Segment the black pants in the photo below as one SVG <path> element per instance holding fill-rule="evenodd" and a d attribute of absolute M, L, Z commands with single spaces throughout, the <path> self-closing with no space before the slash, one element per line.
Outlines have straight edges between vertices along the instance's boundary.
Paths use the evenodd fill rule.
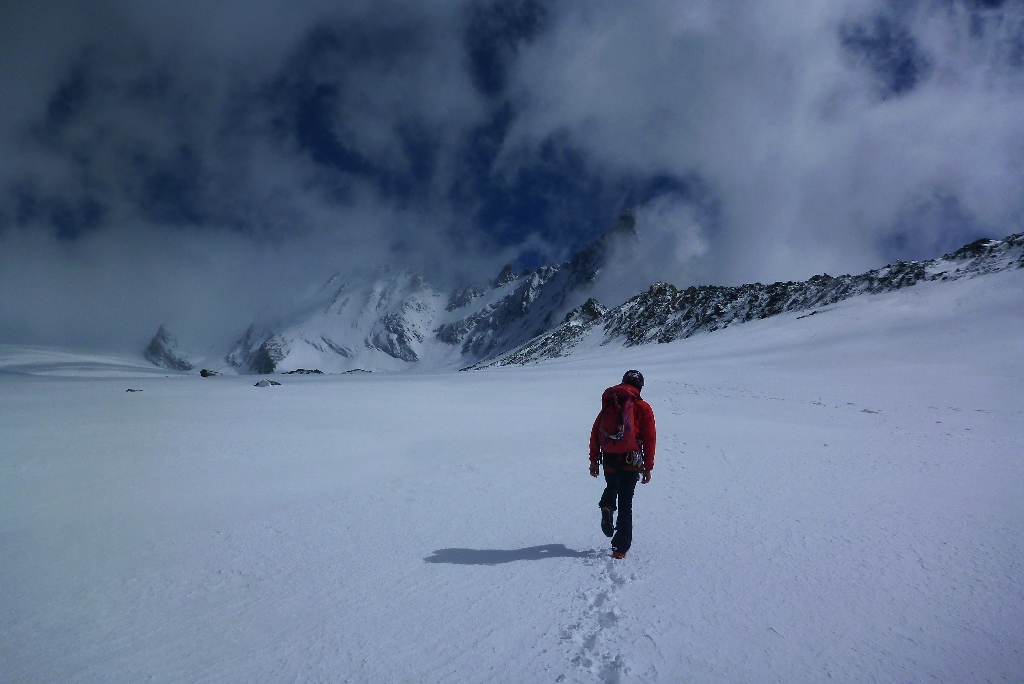
<path fill-rule="evenodd" d="M 604 474 L 606 482 L 606 487 L 600 500 L 600 507 L 618 511 L 616 530 L 611 540 L 611 545 L 614 550 L 624 553 L 630 549 L 632 537 L 632 502 L 635 489 L 639 479 L 639 472 L 619 470 L 610 473 L 606 468 Z"/>

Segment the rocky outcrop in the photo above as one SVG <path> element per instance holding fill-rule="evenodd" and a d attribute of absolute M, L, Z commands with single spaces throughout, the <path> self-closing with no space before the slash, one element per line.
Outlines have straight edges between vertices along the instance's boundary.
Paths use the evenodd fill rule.
<path fill-rule="evenodd" d="M 941 258 L 924 262 L 899 262 L 858 275 L 831 276 L 825 273 L 800 282 L 753 283 L 735 287 L 695 286 L 682 289 L 661 281 L 610 311 L 588 296 L 588 291 L 601 274 L 616 243 L 636 238 L 636 222 L 628 211 L 612 227 L 565 262 L 516 273 L 511 265 L 503 267 L 494 279 L 445 293 L 435 289 L 414 273 L 381 271 L 377 280 L 346 280 L 337 275 L 324 286 L 316 300 L 287 323 L 249 328 L 227 356 L 228 363 L 243 372 L 272 373 L 314 365 L 336 374 L 359 367 L 395 370 L 417 362 L 468 368 L 527 363 L 567 355 L 585 338 L 600 331 L 599 343 L 629 346 L 675 340 L 745 322 L 795 311 L 811 312 L 853 296 L 892 291 L 926 281 L 955 279 L 1024 266 L 1024 238 L 1018 234 L 1002 240 L 979 240 Z"/>
<path fill-rule="evenodd" d="M 379 350 L 394 358 L 400 359 L 407 362 L 417 362 L 420 358 L 412 345 L 417 342 L 422 343 L 424 336 L 413 326 L 407 324 L 407 320 L 400 313 L 392 313 L 384 316 L 378 320 L 365 343 L 368 348 Z"/>
<path fill-rule="evenodd" d="M 451 312 L 469 305 L 473 300 L 486 294 L 488 289 L 484 286 L 479 284 L 474 284 L 456 290 L 450 295 L 448 304 L 445 306 L 446 311 Z"/>
<path fill-rule="evenodd" d="M 499 356 L 545 333 L 558 324 L 559 318 L 572 304 L 583 299 L 587 290 L 596 280 L 605 264 L 614 240 L 637 238 L 636 221 L 631 212 L 623 212 L 611 228 L 580 250 L 568 261 L 560 264 L 543 266 L 535 271 L 528 270 L 516 276 L 509 265 L 504 268 L 493 283 L 493 287 L 512 286 L 505 296 L 482 307 L 460 319 L 440 325 L 434 331 L 437 339 L 451 345 L 461 345 L 461 353 L 467 361 L 481 361 Z"/>
<path fill-rule="evenodd" d="M 279 362 L 284 358 L 288 350 L 287 340 L 280 336 L 270 333 L 257 333 L 254 328 L 250 327 L 228 355 L 225 360 L 233 366 L 259 374 L 269 374 L 275 371 Z"/>
<path fill-rule="evenodd" d="M 473 369 L 496 366 L 521 365 L 545 359 L 556 358 L 568 354 L 595 325 L 601 322 L 610 310 L 591 297 L 582 305 L 570 311 L 559 326 L 540 335 L 509 353 L 492 360 L 476 364 L 468 369 Z"/>
<path fill-rule="evenodd" d="M 178 371 L 188 371 L 194 368 L 193 364 L 188 360 L 186 354 L 180 350 L 177 339 L 169 331 L 162 324 L 143 353 L 144 358 L 155 366 Z"/>
<path fill-rule="evenodd" d="M 493 282 L 493 287 L 500 288 L 513 282 L 519 277 L 514 271 L 511 264 L 506 264 L 499 273 Z"/>
<path fill-rule="evenodd" d="M 260 374 L 269 374 L 275 371 L 279 362 L 284 359 L 287 353 L 288 347 L 287 341 L 279 336 L 273 335 L 259 346 L 250 360 L 250 366 L 253 371 Z"/>
<path fill-rule="evenodd" d="M 711 286 L 692 286 L 681 290 L 670 284 L 659 282 L 615 308 L 595 318 L 572 320 L 568 317 L 556 328 L 521 346 L 492 363 L 475 366 L 523 364 L 568 354 L 589 331 L 600 326 L 603 330 L 602 344 L 619 343 L 627 346 L 668 342 L 758 319 L 762 319 L 788 312 L 815 310 L 858 295 L 888 292 L 912 286 L 924 281 L 953 280 L 1024 267 L 1024 232 L 999 240 L 979 240 L 941 258 L 923 262 L 898 262 L 858 275 L 831 276 L 825 273 L 800 282 L 778 282 L 768 285 L 756 283 L 733 287 Z"/>
<path fill-rule="evenodd" d="M 923 281 L 958 279 L 1022 266 L 1021 253 L 1024 249 L 1024 234 L 1017 234 L 1002 240 L 979 240 L 939 259 L 922 262 L 898 262 L 858 275 L 831 276 L 825 273 L 800 282 L 778 282 L 768 285 L 757 283 L 733 287 L 693 286 L 680 290 L 669 284 L 657 283 L 646 292 L 635 296 L 607 315 L 604 322 L 605 342 L 620 340 L 627 346 L 686 338 L 698 332 L 710 332 L 736 324 L 795 311 L 805 311 L 830 305 L 857 295 L 889 292 L 912 286 Z"/>

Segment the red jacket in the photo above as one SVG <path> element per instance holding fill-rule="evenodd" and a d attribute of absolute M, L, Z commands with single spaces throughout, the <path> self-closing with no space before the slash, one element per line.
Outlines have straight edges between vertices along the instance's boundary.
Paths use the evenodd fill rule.
<path fill-rule="evenodd" d="M 656 446 L 656 428 L 653 410 L 649 404 L 640 397 L 640 391 L 631 385 L 627 384 L 620 384 L 612 389 L 618 394 L 627 393 L 633 396 L 636 412 L 638 435 L 643 444 L 644 460 L 644 469 L 649 470 L 653 469 Z M 600 411 L 592 428 L 590 440 L 590 462 L 595 463 L 599 462 L 600 457 L 599 438 L 599 431 Z"/>

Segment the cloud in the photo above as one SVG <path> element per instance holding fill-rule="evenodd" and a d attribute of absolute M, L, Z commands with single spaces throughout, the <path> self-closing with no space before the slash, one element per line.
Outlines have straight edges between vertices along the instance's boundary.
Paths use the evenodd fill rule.
<path fill-rule="evenodd" d="M 0 340 L 102 345 L 143 338 L 165 322 L 191 347 L 221 342 L 258 315 L 281 311 L 336 270 L 368 270 L 384 265 L 418 269 L 443 287 L 492 276 L 506 260 L 525 266 L 564 258 L 603 230 L 626 208 L 636 208 L 642 246 L 605 285 L 605 297 L 621 300 L 654 281 L 730 284 L 865 270 L 895 258 L 927 258 L 981 236 L 1019 231 L 1024 200 L 1024 11 L 1018 3 L 936 0 L 818 2 L 726 0 L 575 4 L 553 0 L 482 0 L 282 3 L 275 0 L 181 3 L 44 1 L 0 8 L 9 41 L 0 46 L 0 156 Z"/>
<path fill-rule="evenodd" d="M 667 193 L 655 197 L 633 211 L 636 235 L 623 234 L 611 242 L 609 257 L 594 288 L 586 294 L 609 306 L 618 305 L 656 282 L 683 283 L 704 282 L 707 276 L 701 258 L 707 256 L 709 249 L 708 233 L 712 227 L 713 213 L 685 194 Z"/>
<path fill-rule="evenodd" d="M 721 221 L 709 235 L 712 280 L 721 283 L 800 278 L 825 270 L 844 272 L 870 268 L 896 256 L 929 257 L 930 240 L 909 241 L 923 249 L 894 248 L 893 236 L 908 230 L 907 206 L 923 196 L 952 193 L 971 221 L 948 233 L 949 241 L 966 240 L 981 232 L 999 235 L 1018 230 L 1023 196 L 1019 170 L 1022 161 L 1021 82 L 1022 9 L 1015 3 L 801 3 L 778 0 L 771 2 L 647 2 L 646 11 L 627 13 L 609 5 L 566 10 L 554 31 L 524 54 L 519 91 L 529 108 L 518 121 L 515 135 L 524 145 L 560 130 L 600 163 L 635 169 L 637 173 L 698 174 L 721 201 Z M 926 211 L 917 230 L 934 231 Z"/>

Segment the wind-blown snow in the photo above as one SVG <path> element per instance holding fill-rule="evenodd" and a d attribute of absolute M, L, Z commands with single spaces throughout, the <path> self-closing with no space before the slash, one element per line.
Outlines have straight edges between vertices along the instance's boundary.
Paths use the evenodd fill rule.
<path fill-rule="evenodd" d="M 32 350 L 4 348 L 0 376 L 0 682 L 301 681 L 617 682 L 1024 681 L 1024 506 L 1024 462 L 1024 269 L 845 300 L 809 316 L 794 312 L 667 344 L 624 349 L 581 345 L 573 356 L 526 367 L 434 375 L 398 373 L 282 377 L 280 387 L 253 388 L 253 378 L 189 376 L 57 377 L 62 363 L 84 365 L 96 376 L 101 361 L 47 353 L 20 364 Z M 630 367 L 642 369 L 660 433 L 654 480 L 636 491 L 634 547 L 625 561 L 611 561 L 599 524 L 600 483 L 587 476 L 587 437 L 602 391 Z"/>

